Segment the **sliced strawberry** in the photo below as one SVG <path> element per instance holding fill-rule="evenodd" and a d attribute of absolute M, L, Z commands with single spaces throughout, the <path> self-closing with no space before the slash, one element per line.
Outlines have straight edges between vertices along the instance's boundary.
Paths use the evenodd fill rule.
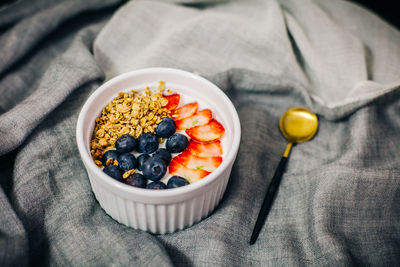
<path fill-rule="evenodd" d="M 171 111 L 175 109 L 179 104 L 180 99 L 180 95 L 176 93 L 169 95 L 164 95 L 162 96 L 168 100 L 168 101 L 167 105 L 164 107 Z"/>
<path fill-rule="evenodd" d="M 211 157 L 220 156 L 224 153 L 223 152 L 220 140 L 216 140 L 211 142 L 205 143 L 201 143 L 191 140 L 188 145 L 187 149 L 186 150 L 190 152 L 192 154 L 199 157 Z"/>
<path fill-rule="evenodd" d="M 185 151 L 175 157 L 175 160 L 179 163 L 186 167 L 193 169 L 200 170 L 205 170 L 211 172 L 215 170 L 222 162 L 222 157 L 218 156 L 214 157 L 209 157 L 205 158 L 196 156 L 192 154 L 188 151 Z"/>
<path fill-rule="evenodd" d="M 182 130 L 191 128 L 197 126 L 208 124 L 210 122 L 212 118 L 212 114 L 211 110 L 207 109 L 205 109 L 199 111 L 190 117 L 179 120 L 176 121 L 176 125 L 178 129 Z"/>
<path fill-rule="evenodd" d="M 191 116 L 196 113 L 196 112 L 198 108 L 198 104 L 197 102 L 193 102 L 185 105 L 174 110 L 171 116 L 175 121 L 183 119 Z"/>
<path fill-rule="evenodd" d="M 184 166 L 177 161 L 175 156 L 171 162 L 170 163 L 169 168 L 169 172 L 170 174 L 180 176 L 185 178 L 191 183 L 198 181 L 208 175 L 210 172 L 200 169 L 192 169 Z"/>
<path fill-rule="evenodd" d="M 215 140 L 220 138 L 224 134 L 225 130 L 223 126 L 217 120 L 213 119 L 207 124 L 202 126 L 198 126 L 188 129 L 186 129 L 186 133 L 193 139 L 197 141 L 204 142 L 214 141 Z"/>

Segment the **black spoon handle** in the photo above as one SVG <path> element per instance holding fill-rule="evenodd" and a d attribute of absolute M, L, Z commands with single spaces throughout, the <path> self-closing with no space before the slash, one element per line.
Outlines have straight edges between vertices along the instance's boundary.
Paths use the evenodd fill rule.
<path fill-rule="evenodd" d="M 283 156 L 280 161 L 271 182 L 269 186 L 261 208 L 253 231 L 250 240 L 250 245 L 254 244 L 258 237 L 264 223 L 272 206 L 273 201 L 281 180 L 287 161 L 287 157 Z"/>

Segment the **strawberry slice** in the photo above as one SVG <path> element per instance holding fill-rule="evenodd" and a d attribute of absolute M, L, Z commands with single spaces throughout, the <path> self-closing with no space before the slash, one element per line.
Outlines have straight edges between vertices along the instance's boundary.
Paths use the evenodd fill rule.
<path fill-rule="evenodd" d="M 224 134 L 225 130 L 223 126 L 217 120 L 213 119 L 208 123 L 208 124 L 200 126 L 198 126 L 188 129 L 185 130 L 188 135 L 193 139 L 197 141 L 204 142 L 214 141 L 215 140 L 220 138 Z"/>
<path fill-rule="evenodd" d="M 212 117 L 212 111 L 208 109 L 204 109 L 199 111 L 193 115 L 189 117 L 179 120 L 175 121 L 176 123 L 177 128 L 181 130 L 188 129 L 193 127 L 207 124 L 211 121 Z"/>
<path fill-rule="evenodd" d="M 220 140 L 216 140 L 211 142 L 205 143 L 201 143 L 191 140 L 188 145 L 187 149 L 186 150 L 190 152 L 192 154 L 199 157 L 210 157 L 221 156 L 223 152 Z"/>
<path fill-rule="evenodd" d="M 170 174 L 180 176 L 185 178 L 191 183 L 195 182 L 200 180 L 209 174 L 210 172 L 200 169 L 199 170 L 186 167 L 178 162 L 175 157 L 170 163 L 169 168 L 169 172 Z"/>
<path fill-rule="evenodd" d="M 162 96 L 168 100 L 168 101 L 167 105 L 164 107 L 171 111 L 175 109 L 179 104 L 180 99 L 180 95 L 176 93 L 169 95 L 164 95 Z"/>
<path fill-rule="evenodd" d="M 171 116 L 175 121 L 183 119 L 191 116 L 196 113 L 196 112 L 198 108 L 198 104 L 197 102 L 193 102 L 185 105 L 176 109 L 173 111 Z"/>
<path fill-rule="evenodd" d="M 192 154 L 188 151 L 185 151 L 175 157 L 175 160 L 179 163 L 186 167 L 193 169 L 200 170 L 205 170 L 209 172 L 211 172 L 215 170 L 222 162 L 222 157 L 218 156 L 214 157 L 209 157 L 205 158 L 196 156 Z"/>

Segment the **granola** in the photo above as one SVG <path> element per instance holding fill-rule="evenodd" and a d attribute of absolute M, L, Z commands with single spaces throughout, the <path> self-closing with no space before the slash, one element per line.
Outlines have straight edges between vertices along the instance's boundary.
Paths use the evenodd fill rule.
<path fill-rule="evenodd" d="M 123 174 L 122 178 L 123 176 L 123 179 L 127 179 L 129 176 L 135 173 L 135 169 L 132 169 L 127 171 Z"/>
<path fill-rule="evenodd" d="M 120 92 L 117 97 L 112 100 L 102 111 L 100 117 L 96 118 L 96 123 L 91 142 L 91 154 L 96 164 L 101 167 L 101 159 L 104 152 L 114 148 L 114 144 L 121 135 L 128 134 L 132 135 L 134 138 L 138 138 L 142 133 L 154 133 L 157 126 L 164 118 L 170 116 L 170 111 L 165 107 L 169 101 L 163 97 L 162 93 L 166 84 L 160 80 L 158 90 L 153 92 L 147 86 L 142 94 L 133 89 L 131 93 L 124 92 Z"/>

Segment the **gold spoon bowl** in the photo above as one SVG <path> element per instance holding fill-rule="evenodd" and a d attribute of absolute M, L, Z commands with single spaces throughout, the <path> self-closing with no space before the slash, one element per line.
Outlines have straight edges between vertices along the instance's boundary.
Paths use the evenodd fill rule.
<path fill-rule="evenodd" d="M 316 115 L 307 109 L 303 107 L 296 107 L 288 110 L 281 116 L 280 123 L 280 130 L 283 135 L 289 142 L 283 156 L 287 158 L 293 144 L 298 143 L 304 142 L 309 140 L 316 134 L 318 127 L 318 119 Z"/>

